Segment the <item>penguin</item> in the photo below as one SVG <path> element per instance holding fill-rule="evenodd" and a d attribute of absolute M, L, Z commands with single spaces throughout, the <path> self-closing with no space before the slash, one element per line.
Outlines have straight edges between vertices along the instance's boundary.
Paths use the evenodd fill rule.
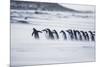
<path fill-rule="evenodd" d="M 88 31 L 90 34 L 91 40 L 94 41 L 95 41 L 95 31 L 91 32 L 93 31 Z"/>
<path fill-rule="evenodd" d="M 54 37 L 52 31 L 48 28 L 45 29 L 41 31 L 45 31 L 46 33 L 47 35 L 48 33 L 48 39 L 54 39 Z"/>
<path fill-rule="evenodd" d="M 80 31 L 82 34 L 84 38 L 84 40 L 89 41 L 89 36 L 87 32 L 81 31 Z"/>
<path fill-rule="evenodd" d="M 70 29 L 65 31 L 69 34 L 71 40 L 75 39 L 74 38 L 74 35 L 72 30 Z"/>
<path fill-rule="evenodd" d="M 57 37 L 55 38 L 59 39 L 59 36 L 56 30 L 53 30 L 52 33 L 56 36 L 53 38 Z"/>
<path fill-rule="evenodd" d="M 37 30 L 34 28 L 33 29 L 32 35 L 33 37 L 33 34 L 35 39 L 39 39 L 39 33 L 43 33 L 42 32 Z"/>
<path fill-rule="evenodd" d="M 77 30 L 73 30 L 73 34 L 74 34 L 76 40 L 82 40 L 82 36 L 80 32 Z"/>
<path fill-rule="evenodd" d="M 65 31 L 61 30 L 60 33 L 62 33 L 64 37 L 64 40 L 67 40 L 67 37 Z"/>

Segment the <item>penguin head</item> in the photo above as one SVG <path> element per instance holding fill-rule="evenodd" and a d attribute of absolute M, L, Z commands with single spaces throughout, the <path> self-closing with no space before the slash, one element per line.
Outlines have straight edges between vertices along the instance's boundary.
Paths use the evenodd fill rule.
<path fill-rule="evenodd" d="M 33 30 L 36 30 L 34 27 Z"/>

